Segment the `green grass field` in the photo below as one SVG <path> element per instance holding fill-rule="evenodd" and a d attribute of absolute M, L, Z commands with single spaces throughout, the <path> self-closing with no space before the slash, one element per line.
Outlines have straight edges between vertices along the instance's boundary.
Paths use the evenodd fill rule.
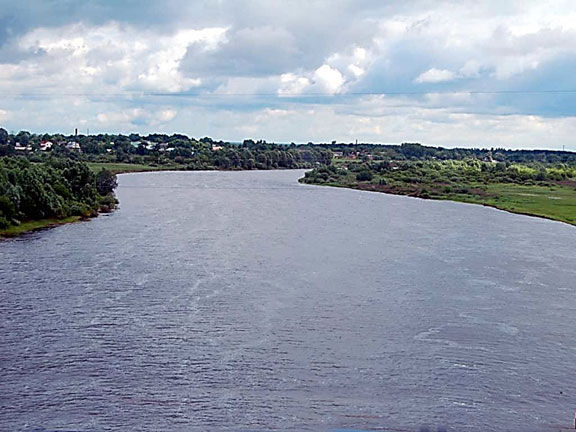
<path fill-rule="evenodd" d="M 307 173 L 301 181 L 305 183 L 342 187 L 429 199 L 447 200 L 484 205 L 515 213 L 546 218 L 576 225 L 576 177 L 573 168 L 561 165 L 556 166 L 550 165 L 545 168 L 544 180 L 538 178 L 543 167 L 537 168 L 518 164 L 506 166 L 472 160 L 470 161 L 444 161 L 436 162 L 402 161 L 391 167 L 381 163 L 375 165 L 365 162 L 361 165 L 344 164 L 318 168 Z"/>
<path fill-rule="evenodd" d="M 140 172 L 152 171 L 171 170 L 177 170 L 182 169 L 182 165 L 166 166 L 167 165 L 160 166 L 156 166 L 140 164 L 120 163 L 98 163 L 88 162 L 87 164 L 91 170 L 95 173 L 99 172 L 103 168 L 104 168 L 117 174 L 119 173 Z"/>
<path fill-rule="evenodd" d="M 560 221 L 576 225 L 576 189 L 564 186 L 553 186 L 549 187 L 537 186 L 528 186 L 512 184 L 489 184 L 480 186 L 487 192 L 486 196 L 459 194 L 448 194 L 436 198 L 487 205 L 511 212 L 542 217 Z"/>

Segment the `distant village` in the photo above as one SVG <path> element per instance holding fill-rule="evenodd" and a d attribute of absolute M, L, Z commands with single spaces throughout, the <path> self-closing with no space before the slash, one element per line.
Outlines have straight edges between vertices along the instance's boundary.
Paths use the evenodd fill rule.
<path fill-rule="evenodd" d="M 215 142 L 208 138 L 204 138 L 202 143 L 177 134 L 170 137 L 166 135 L 156 135 L 155 138 L 161 137 L 163 139 L 157 140 L 146 139 L 135 134 L 128 136 L 119 135 L 106 137 L 117 137 L 120 142 L 105 139 L 101 136 L 79 135 L 76 129 L 75 134 L 69 137 L 58 135 L 59 139 L 41 139 L 36 135 L 32 135 L 26 132 L 21 132 L 16 135 L 9 135 L 4 131 L 5 136 L 3 144 L 9 147 L 13 152 L 23 154 L 35 152 L 46 152 L 57 148 L 79 153 L 83 152 L 94 153 L 93 149 L 95 141 L 107 153 L 111 153 L 119 147 L 129 151 L 126 145 L 135 150 L 140 149 L 151 152 L 156 151 L 161 153 L 174 151 L 179 147 L 198 144 L 205 148 L 207 147 L 213 151 L 222 150 L 228 144 L 221 141 Z M 171 139 L 175 135 L 178 139 Z"/>

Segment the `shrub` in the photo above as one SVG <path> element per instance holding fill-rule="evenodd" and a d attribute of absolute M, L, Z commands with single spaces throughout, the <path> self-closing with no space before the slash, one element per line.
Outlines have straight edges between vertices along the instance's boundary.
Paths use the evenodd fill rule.
<path fill-rule="evenodd" d="M 370 171 L 366 170 L 365 170 L 357 173 L 356 178 L 357 181 L 370 181 L 373 179 L 373 175 Z"/>
<path fill-rule="evenodd" d="M 9 221 L 4 217 L 0 217 L 0 229 L 7 229 L 10 225 Z"/>

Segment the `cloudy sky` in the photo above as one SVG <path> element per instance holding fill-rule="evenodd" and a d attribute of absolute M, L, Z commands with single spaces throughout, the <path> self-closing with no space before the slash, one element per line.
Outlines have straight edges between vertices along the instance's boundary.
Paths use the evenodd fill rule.
<path fill-rule="evenodd" d="M 75 127 L 92 132 L 176 132 L 236 141 L 249 137 L 279 142 L 355 141 L 396 143 L 407 141 L 443 146 L 576 149 L 576 8 L 573 0 L 389 0 L 0 0 L 0 125 L 11 131 L 26 130 L 70 133 Z"/>

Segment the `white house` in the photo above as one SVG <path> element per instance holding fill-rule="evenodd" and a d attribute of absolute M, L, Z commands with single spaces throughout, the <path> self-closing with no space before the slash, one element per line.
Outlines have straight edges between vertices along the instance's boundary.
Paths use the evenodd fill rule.
<path fill-rule="evenodd" d="M 42 151 L 46 151 L 52 148 L 53 147 L 53 143 L 50 141 L 42 141 L 40 144 L 40 150 Z"/>

